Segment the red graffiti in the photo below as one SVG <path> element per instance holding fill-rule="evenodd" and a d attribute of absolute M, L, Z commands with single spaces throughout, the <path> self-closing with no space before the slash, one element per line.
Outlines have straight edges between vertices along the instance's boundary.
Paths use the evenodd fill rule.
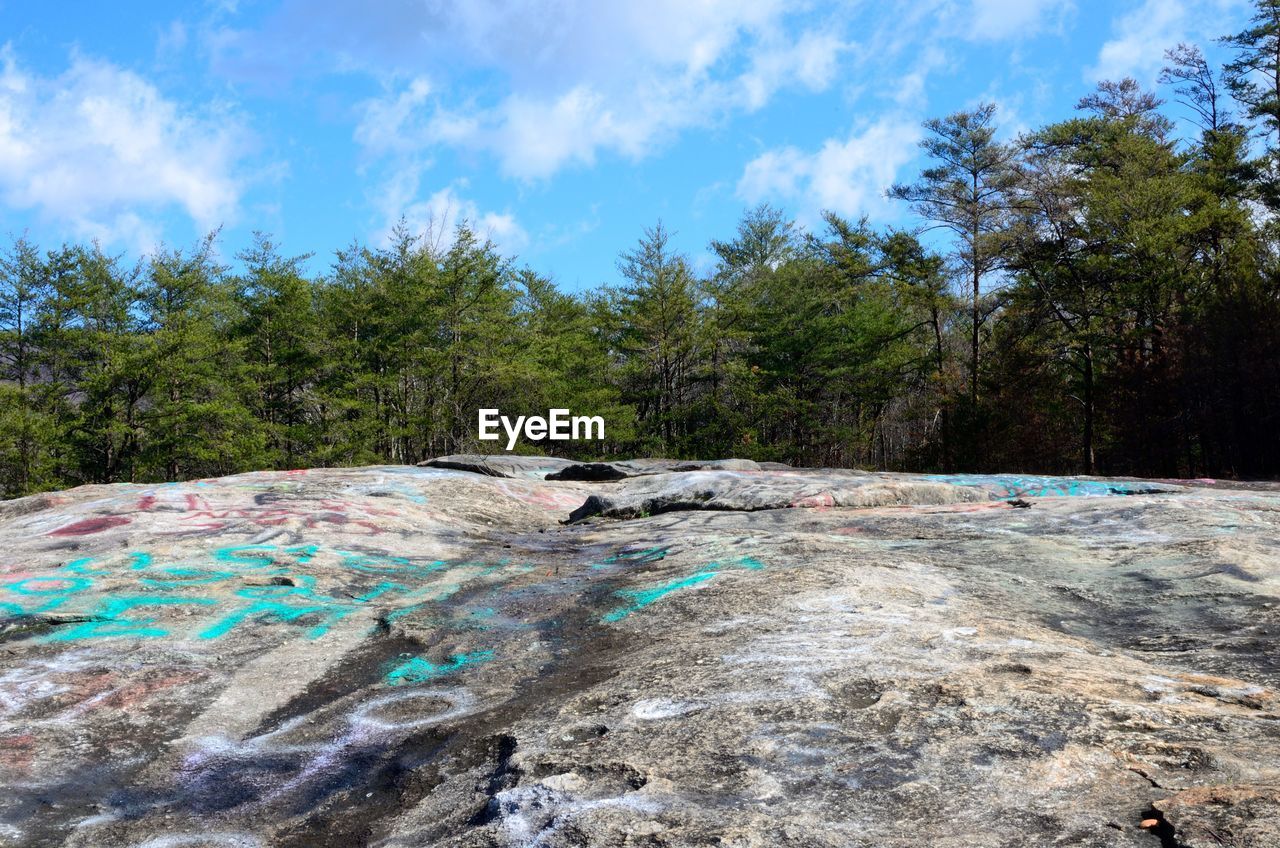
<path fill-rule="evenodd" d="M 84 519 L 55 530 L 48 534 L 54 536 L 77 536 L 94 534 L 115 527 L 129 524 L 132 519 L 126 516 L 111 515 Z"/>

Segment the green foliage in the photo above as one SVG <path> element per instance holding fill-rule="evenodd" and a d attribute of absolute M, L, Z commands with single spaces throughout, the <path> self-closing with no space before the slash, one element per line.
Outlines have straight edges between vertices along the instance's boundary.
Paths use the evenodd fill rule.
<path fill-rule="evenodd" d="M 928 164 L 917 180 L 891 189 L 927 222 L 912 234 L 830 214 L 810 233 L 767 204 L 747 211 L 730 237 L 710 243 L 712 266 L 700 275 L 659 223 L 620 256 L 615 284 L 575 295 L 500 253 L 464 223 L 452 233 L 413 233 L 402 223 L 382 247 L 352 244 L 319 275 L 260 233 L 233 272 L 216 259 L 216 233 L 187 250 L 163 249 L 134 264 L 91 244 L 44 250 L 19 237 L 0 256 L 0 495 L 9 496 L 89 482 L 175 480 L 259 468 L 416 462 L 436 454 L 497 449 L 475 439 L 478 408 L 527 417 L 556 407 L 606 419 L 607 441 L 522 443 L 518 449 L 588 459 L 629 455 L 722 456 L 874 468 L 1262 477 L 1280 475 L 1280 173 L 1280 2 L 1259 0 L 1250 28 L 1226 40 L 1237 56 L 1220 74 L 1189 44 L 1170 49 L 1162 81 L 1199 129 L 1195 138 L 1178 139 L 1158 97 L 1131 80 L 1101 83 L 1069 118 L 1001 142 L 990 104 L 925 123 Z"/>
<path fill-rule="evenodd" d="M 692 393 L 701 375 L 697 373 L 701 336 L 694 278 L 686 259 L 670 250 L 670 235 L 660 223 L 646 231 L 635 249 L 622 254 L 618 267 L 625 284 L 614 294 L 617 316 L 611 323 L 613 331 L 610 341 L 617 357 L 617 378 L 622 398 L 635 408 L 640 430 L 639 450 L 643 453 L 684 450 L 694 426 L 688 415 Z"/>
<path fill-rule="evenodd" d="M 322 343 L 313 287 L 302 269 L 309 256 L 282 257 L 268 235 L 256 233 L 253 246 L 237 257 L 245 265 L 245 273 L 231 281 L 230 299 L 222 305 L 230 310 L 224 317 L 234 322 L 231 326 L 236 346 L 229 354 L 239 357 L 248 405 L 264 443 L 264 465 L 293 467 L 306 457 L 320 433 L 313 411 L 310 391 L 320 371 Z"/>
<path fill-rule="evenodd" d="M 910 203 L 917 214 L 933 225 L 947 230 L 954 236 L 953 264 L 967 291 L 969 303 L 969 397 L 963 412 L 968 418 L 970 462 L 979 462 L 983 445 L 976 437 L 981 428 L 980 393 L 984 326 L 994 311 L 988 279 L 1004 265 L 1004 249 L 1012 209 L 1010 196 L 1017 181 L 1017 146 L 996 141 L 995 104 L 985 103 L 971 110 L 924 122 L 927 135 L 920 145 L 933 164 L 924 170 L 916 183 L 891 187 L 890 196 Z"/>

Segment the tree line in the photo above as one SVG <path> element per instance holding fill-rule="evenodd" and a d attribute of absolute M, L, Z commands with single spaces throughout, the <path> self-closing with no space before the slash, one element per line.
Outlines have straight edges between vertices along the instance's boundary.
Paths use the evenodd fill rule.
<path fill-rule="evenodd" d="M 232 269 L 218 260 L 215 233 L 188 249 L 161 249 L 137 262 L 85 243 L 46 249 L 16 237 L 0 259 L 0 493 L 7 497 L 84 483 L 191 479 L 255 469 L 416 462 L 433 455 L 493 448 L 476 440 L 476 409 L 497 408 L 512 418 L 560 407 L 605 418 L 607 441 L 528 444 L 523 449 L 573 456 L 749 457 L 801 464 L 895 469 L 1267 478 L 1280 471 L 1280 0 L 1259 0 L 1250 28 L 1224 40 L 1236 58 L 1218 70 L 1192 45 L 1169 50 L 1160 92 L 1144 91 L 1133 79 L 1103 83 L 1066 119 L 1003 142 L 990 104 L 926 122 L 926 167 L 915 180 L 889 190 L 926 224 L 908 232 L 830 213 L 810 232 L 767 204 L 747 211 L 732 234 L 709 245 L 715 265 L 699 274 L 659 223 L 619 256 L 617 283 L 574 295 L 505 255 L 464 223 L 447 240 L 399 227 L 386 247 L 352 244 L 318 275 L 261 233 Z M 1196 131 L 1179 137 L 1161 94 L 1189 115 Z"/>

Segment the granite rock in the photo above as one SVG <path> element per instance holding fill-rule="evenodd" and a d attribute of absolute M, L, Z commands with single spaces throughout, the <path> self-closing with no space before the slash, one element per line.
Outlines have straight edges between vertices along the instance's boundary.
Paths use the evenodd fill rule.
<path fill-rule="evenodd" d="M 266 472 L 176 484 L 92 486 L 0 503 L 0 846 L 34 846 L 868 846 L 955 848 L 1024 846 L 1276 846 L 1280 720 L 1280 487 L 1267 484 L 957 475 L 929 476 L 760 467 L 668 469 L 597 482 L 543 479 L 569 466 L 561 459 L 447 457 L 448 465 Z"/>

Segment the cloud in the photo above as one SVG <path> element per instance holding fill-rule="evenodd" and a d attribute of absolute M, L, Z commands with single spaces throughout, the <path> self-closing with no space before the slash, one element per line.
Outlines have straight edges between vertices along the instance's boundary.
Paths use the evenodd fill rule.
<path fill-rule="evenodd" d="M 840 56 L 851 49 L 850 45 L 829 31 L 814 30 L 802 32 L 792 40 L 775 39 L 753 51 L 750 68 L 735 81 L 735 85 L 741 87 L 740 105 L 748 110 L 763 108 L 778 90 L 788 84 L 796 84 L 814 92 L 826 90 L 832 83 L 837 74 Z"/>
<path fill-rule="evenodd" d="M 531 238 L 511 213 L 482 210 L 465 196 L 465 183 L 456 180 L 428 195 L 421 187 L 443 149 L 491 157 L 501 175 L 523 182 L 543 182 L 567 168 L 590 168 L 604 155 L 637 161 L 654 154 L 687 129 L 712 125 L 732 115 L 760 110 L 785 88 L 820 92 L 835 83 L 847 44 L 830 31 L 789 21 L 794 0 L 708 0 L 692 4 L 677 0 L 654 0 L 646 4 L 585 2 L 511 3 L 480 0 L 465 4 L 383 5 L 380 12 L 393 27 L 365 20 L 350 26 L 365 35 L 346 38 L 348 6 L 326 6 L 318 13 L 324 26 L 311 17 L 312 37 L 336 39 L 345 66 L 364 68 L 382 80 L 383 93 L 360 103 L 354 137 L 362 153 L 361 171 L 381 187 L 373 202 L 383 229 L 375 237 L 383 241 L 402 214 L 414 229 L 451 232 L 455 221 L 465 217 L 509 254 L 530 247 Z M 366 35 L 375 28 L 381 49 L 374 50 Z"/>
<path fill-rule="evenodd" d="M 734 45 L 743 29 L 766 33 L 787 11 L 801 5 L 794 0 L 657 0 L 601 3 L 594 0 L 473 0 L 464 4 L 443 0 L 377 0 L 357 6 L 343 0 L 287 0 L 255 31 L 223 27 L 214 34 L 215 62 L 223 73 L 244 79 L 332 70 L 332 63 L 381 75 L 415 76 L 434 69 L 498 69 L 523 86 L 562 88 L 586 77 L 608 84 L 633 76 L 637 61 L 700 73 L 709 68 Z"/>
<path fill-rule="evenodd" d="M 288 3 L 258 32 L 224 30 L 212 36 L 216 66 L 232 76 L 361 71 L 381 81 L 384 93 L 361 104 L 355 137 L 368 157 L 425 152 L 442 145 L 493 156 L 502 175 L 525 181 L 543 181 L 565 168 L 591 166 L 604 154 L 637 160 L 651 155 L 689 128 L 711 126 L 731 116 L 762 109 L 782 90 L 824 91 L 839 79 L 840 59 L 851 47 L 803 0 L 653 0 L 643 3 L 601 3 L 590 0 L 527 2 L 492 0 L 458 3 L 387 0 L 368 9 L 335 2 Z M 337 57 L 327 69 L 315 67 L 320 56 Z"/>
<path fill-rule="evenodd" d="M 1072 8 L 1071 0 L 973 0 L 971 24 L 968 37 L 975 40 L 999 40 L 1015 37 L 1026 37 L 1040 32 L 1045 26 L 1051 14 L 1055 12 L 1060 14 Z"/>
<path fill-rule="evenodd" d="M 355 131 L 355 139 L 368 154 L 413 153 L 426 139 L 422 137 L 426 128 L 413 128 L 415 111 L 427 103 L 433 89 L 428 79 L 419 77 L 412 80 L 400 91 L 394 95 L 366 101 L 362 106 L 363 116 Z"/>
<path fill-rule="evenodd" d="M 43 77 L 21 69 L 8 45 L 0 53 L 0 202 L 14 209 L 31 210 L 80 236 L 127 242 L 136 247 L 153 247 L 156 230 L 147 218 L 177 208 L 203 230 L 234 219 L 246 182 L 240 170 L 249 137 L 235 115 L 217 107 L 198 112 L 178 106 L 138 74 L 75 54 L 68 69 L 57 77 Z"/>
<path fill-rule="evenodd" d="M 829 139 L 815 152 L 806 152 L 791 146 L 765 152 L 748 163 L 738 183 L 737 194 L 745 203 L 754 204 L 763 201 L 778 201 L 793 204 L 803 222 L 812 224 L 821 210 L 830 210 L 850 218 L 884 212 L 887 206 L 885 191 L 895 181 L 898 171 L 916 156 L 921 131 L 918 121 L 899 116 L 888 116 L 843 139 Z"/>
<path fill-rule="evenodd" d="M 1085 72 L 1088 81 L 1117 80 L 1130 76 L 1149 84 L 1154 83 L 1163 64 L 1163 51 L 1181 42 L 1209 42 L 1221 35 L 1224 17 L 1243 5 L 1243 0 L 1212 0 L 1208 2 L 1189 4 L 1182 0 L 1146 0 L 1142 4 L 1116 19 L 1112 24 L 1113 37 L 1103 44 L 1096 63 Z"/>
<path fill-rule="evenodd" d="M 179 20 L 173 20 L 166 27 L 158 28 L 156 42 L 156 55 L 158 60 L 171 62 L 181 58 L 188 45 L 189 33 L 185 24 Z"/>

